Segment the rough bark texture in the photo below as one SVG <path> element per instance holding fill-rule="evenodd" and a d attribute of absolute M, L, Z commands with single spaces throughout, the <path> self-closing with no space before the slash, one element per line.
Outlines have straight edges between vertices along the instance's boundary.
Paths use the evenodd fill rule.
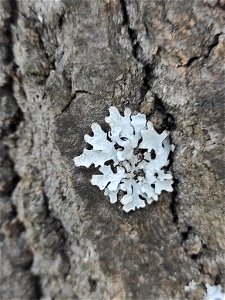
<path fill-rule="evenodd" d="M 225 285 L 225 252 L 224 155 L 225 44 L 225 0 L 180 0 L 176 1 L 160 0 L 74 0 L 0 0 L 0 39 L 1 153 L 1 234 L 1 287 L 2 299 L 58 299 L 62 300 L 75 299 L 173 299 L 203 299 L 205 283 Z M 176 147 L 172 166 L 175 179 L 173 194 L 163 194 L 160 201 L 136 212 L 124 214 L 118 204 L 110 205 L 101 192 L 88 182 L 94 171 L 73 167 L 72 157 L 81 153 L 84 146 L 83 135 L 90 132 L 90 124 L 94 121 L 104 125 L 104 119 L 111 104 L 122 110 L 126 107 L 146 113 L 158 129 L 168 128 L 172 134 L 172 140 Z M 195 293 L 185 292 L 185 287 L 192 279 L 198 284 Z"/>

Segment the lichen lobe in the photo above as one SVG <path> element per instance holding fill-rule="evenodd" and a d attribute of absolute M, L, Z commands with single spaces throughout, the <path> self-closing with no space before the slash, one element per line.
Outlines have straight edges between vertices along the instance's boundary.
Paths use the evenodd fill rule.
<path fill-rule="evenodd" d="M 122 205 L 125 212 L 146 207 L 146 202 L 149 204 L 157 200 L 163 190 L 170 192 L 174 189 L 172 187 L 173 181 L 172 176 L 169 166 L 169 153 L 174 150 L 174 146 L 170 143 L 169 134 L 166 130 L 160 134 L 156 132 L 151 122 L 146 120 L 146 116 L 140 113 L 136 114 L 132 114 L 130 109 L 126 108 L 123 117 L 115 106 L 109 108 L 110 115 L 104 119 L 109 124 L 110 128 L 109 132 L 103 131 L 100 125 L 94 122 L 91 126 L 93 132 L 93 136 L 85 135 L 84 139 L 92 148 L 91 150 L 85 149 L 81 155 L 74 158 L 74 162 L 75 166 L 82 166 L 89 167 L 93 164 L 98 168 L 101 173 L 100 175 L 93 175 L 91 181 L 91 185 L 97 185 L 100 190 L 104 190 L 104 195 L 108 196 L 111 203 L 115 203 L 119 200 Z"/>

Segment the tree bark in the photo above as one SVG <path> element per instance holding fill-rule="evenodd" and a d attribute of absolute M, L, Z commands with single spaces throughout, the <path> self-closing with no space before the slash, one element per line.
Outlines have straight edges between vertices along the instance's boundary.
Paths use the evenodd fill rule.
<path fill-rule="evenodd" d="M 205 291 L 205 283 L 225 285 L 225 268 L 224 139 L 225 61 L 225 0 L 180 0 L 176 1 L 156 0 L 78 0 L 0 0 L 0 29 L 1 163 L 1 249 L 2 253 L 1 282 L 2 299 L 139 299 L 158 300 L 203 299 Z M 90 123 L 96 122 L 102 125 L 111 105 L 116 105 L 122 112 L 127 106 L 134 112 L 144 112 L 159 130 L 170 129 L 172 141 L 176 148 L 172 158 L 172 169 L 175 180 L 173 193 L 163 193 L 159 201 L 137 211 L 125 214 L 118 204 L 111 205 L 100 191 L 89 182 L 94 169 L 74 168 L 72 158 L 81 153 L 85 145 L 83 138 L 85 133 L 90 133 Z M 194 292 L 186 288 L 192 280 L 198 285 Z"/>

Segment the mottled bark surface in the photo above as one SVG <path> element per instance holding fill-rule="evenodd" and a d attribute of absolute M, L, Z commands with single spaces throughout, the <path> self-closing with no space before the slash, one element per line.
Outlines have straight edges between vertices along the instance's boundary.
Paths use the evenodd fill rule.
<path fill-rule="evenodd" d="M 202 299 L 205 291 L 205 283 L 225 285 L 225 257 L 224 146 L 225 56 L 225 0 L 181 0 L 175 1 L 159 0 L 74 0 L 0 0 L 0 32 L 1 160 L 0 184 L 1 200 L 1 295 L 3 300 L 20 299 L 128 299 L 165 300 Z M 145 113 L 158 129 L 169 129 L 176 148 L 172 166 L 175 179 L 173 194 L 164 193 L 158 202 L 148 206 L 144 209 L 127 214 L 123 212 L 118 204 L 111 205 L 100 191 L 88 182 L 94 170 L 73 167 L 72 157 L 81 153 L 84 146 L 83 135 L 90 132 L 90 124 L 94 121 L 102 125 L 110 105 L 116 105 L 121 111 L 126 107 Z M 197 288 L 193 293 L 184 288 L 192 279 L 197 283 Z"/>

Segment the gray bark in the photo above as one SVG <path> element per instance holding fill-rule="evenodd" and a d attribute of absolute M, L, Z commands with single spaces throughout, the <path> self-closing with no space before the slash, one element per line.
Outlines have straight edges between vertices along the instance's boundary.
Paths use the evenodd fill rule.
<path fill-rule="evenodd" d="M 0 24 L 1 168 L 0 176 L 1 208 L 1 299 L 150 299 L 169 300 L 202 299 L 205 291 L 205 283 L 225 285 L 225 265 L 224 170 L 225 30 L 225 0 L 180 0 L 176 1 L 156 0 L 84 0 L 80 1 L 56 0 L 0 0 Z M 93 169 L 75 168 L 72 161 L 73 157 L 80 154 L 85 145 L 83 135 L 89 133 L 92 121 L 102 125 L 111 105 L 116 105 L 122 112 L 125 107 L 145 113 L 158 129 L 169 129 L 176 149 L 173 155 L 174 193 L 162 193 L 159 201 L 141 210 L 126 215 L 117 204 L 111 205 L 100 191 L 89 183 Z M 197 283 L 197 289 L 193 293 L 184 290 L 192 279 Z"/>

